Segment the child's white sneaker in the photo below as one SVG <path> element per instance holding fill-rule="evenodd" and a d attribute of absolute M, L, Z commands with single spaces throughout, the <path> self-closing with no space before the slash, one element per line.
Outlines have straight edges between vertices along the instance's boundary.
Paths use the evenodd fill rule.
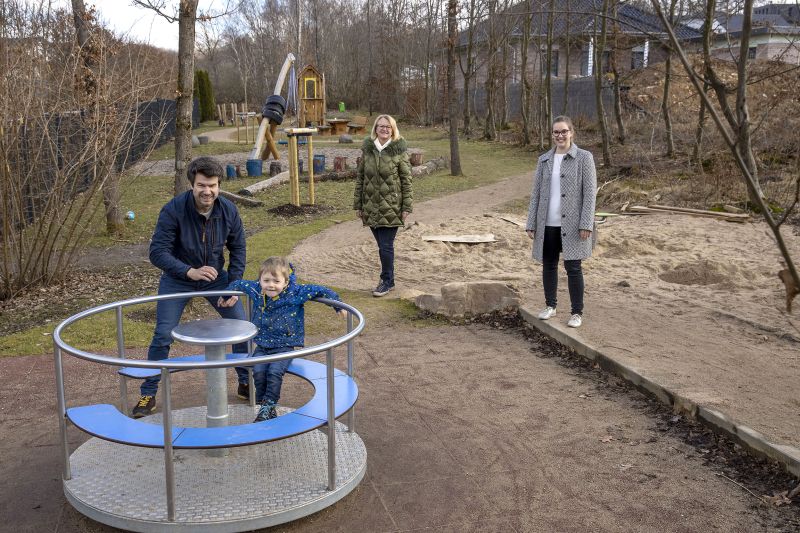
<path fill-rule="evenodd" d="M 582 315 L 578 314 L 572 314 L 567 324 L 568 327 L 577 328 L 581 326 L 582 324 Z"/>
<path fill-rule="evenodd" d="M 556 314 L 556 308 L 548 306 L 538 314 L 538 319 L 543 320 L 547 320 L 555 316 Z"/>

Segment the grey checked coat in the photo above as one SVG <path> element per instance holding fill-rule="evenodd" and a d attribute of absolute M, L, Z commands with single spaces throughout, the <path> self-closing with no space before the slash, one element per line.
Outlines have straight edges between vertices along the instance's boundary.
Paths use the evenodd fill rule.
<path fill-rule="evenodd" d="M 586 259 L 591 256 L 594 237 L 584 240 L 579 238 L 579 229 L 593 231 L 597 187 L 596 182 L 596 171 L 593 157 L 590 152 L 579 148 L 573 143 L 562 161 L 560 182 L 562 218 L 562 256 L 564 260 Z M 544 233 L 549 201 L 553 159 L 555 147 L 538 158 L 530 201 L 526 229 L 534 232 L 532 257 L 540 263 L 543 259 L 543 249 Z"/>

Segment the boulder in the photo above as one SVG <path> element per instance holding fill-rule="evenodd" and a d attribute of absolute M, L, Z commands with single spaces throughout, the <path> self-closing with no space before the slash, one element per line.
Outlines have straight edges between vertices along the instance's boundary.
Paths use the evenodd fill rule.
<path fill-rule="evenodd" d="M 421 309 L 433 313 L 456 317 L 468 315 L 478 315 L 500 310 L 519 307 L 520 301 L 520 294 L 517 288 L 507 283 L 499 281 L 477 281 L 475 282 L 457 282 L 449 283 L 441 287 L 440 295 L 430 294 L 423 294 L 416 297 L 414 303 Z"/>
<path fill-rule="evenodd" d="M 195 147 L 199 146 L 200 145 L 200 141 L 197 135 L 192 135 L 192 146 Z"/>
<path fill-rule="evenodd" d="M 339 141 L 337 141 L 341 144 L 352 144 L 353 142 L 352 136 L 345 134 L 343 134 L 339 136 Z"/>

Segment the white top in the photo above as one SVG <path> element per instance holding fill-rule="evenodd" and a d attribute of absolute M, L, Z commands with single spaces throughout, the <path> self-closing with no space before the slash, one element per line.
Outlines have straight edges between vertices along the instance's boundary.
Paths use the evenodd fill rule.
<path fill-rule="evenodd" d="M 565 154 L 559 154 L 555 153 L 554 155 L 550 186 L 550 190 L 547 217 L 546 222 L 546 226 L 551 226 L 560 227 L 562 219 L 561 203 L 560 170 Z"/>
<path fill-rule="evenodd" d="M 384 149 L 391 143 L 392 139 L 388 139 L 386 143 L 382 145 L 380 143 L 379 139 L 375 137 L 374 144 L 379 152 L 380 152 Z"/>

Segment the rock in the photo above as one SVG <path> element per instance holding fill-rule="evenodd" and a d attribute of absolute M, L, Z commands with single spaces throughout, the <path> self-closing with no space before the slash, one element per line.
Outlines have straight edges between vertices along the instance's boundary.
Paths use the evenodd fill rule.
<path fill-rule="evenodd" d="M 515 287 L 504 282 L 496 281 L 479 281 L 475 282 L 455 282 L 444 285 L 440 290 L 441 295 L 425 294 L 416 297 L 415 303 L 420 309 L 430 312 L 455 317 L 467 315 L 478 315 L 500 310 L 519 307 L 520 301 L 520 293 Z"/>
<path fill-rule="evenodd" d="M 209 137 L 204 135 L 200 135 L 202 136 L 198 136 L 199 144 L 204 145 L 209 143 Z"/>
<path fill-rule="evenodd" d="M 192 146 L 195 147 L 196 147 L 200 145 L 200 141 L 197 135 L 192 135 Z"/>
<path fill-rule="evenodd" d="M 630 284 L 627 280 L 623 280 L 617 283 L 619 284 L 616 284 L 620 287 L 628 287 L 632 286 Z"/>
<path fill-rule="evenodd" d="M 345 134 L 339 136 L 339 143 L 342 144 L 352 144 L 353 142 L 352 136 Z"/>

